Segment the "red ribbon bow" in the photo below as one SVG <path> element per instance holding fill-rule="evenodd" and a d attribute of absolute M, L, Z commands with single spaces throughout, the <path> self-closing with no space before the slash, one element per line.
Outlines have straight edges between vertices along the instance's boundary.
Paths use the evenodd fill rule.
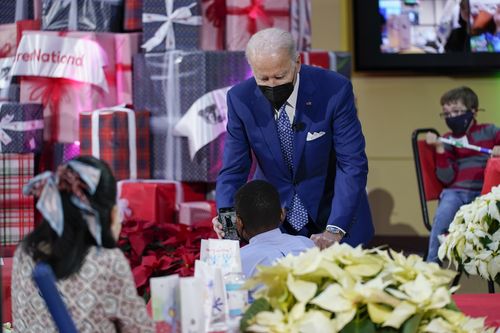
<path fill-rule="evenodd" d="M 264 6 L 264 0 L 252 0 L 250 5 L 246 7 L 241 8 L 237 7 L 227 7 L 227 14 L 234 15 L 245 15 L 248 17 L 247 26 L 247 33 L 253 34 L 257 32 L 257 20 L 263 22 L 266 27 L 273 27 L 273 16 L 289 16 L 289 10 L 271 9 L 266 9 Z"/>
<path fill-rule="evenodd" d="M 44 108 L 49 108 L 52 110 L 51 123 L 51 128 L 48 130 L 50 135 L 49 142 L 57 142 L 60 129 L 60 107 L 59 105 L 63 98 L 68 99 L 67 93 L 71 86 L 77 82 L 68 79 L 60 78 L 51 78 L 37 77 L 35 78 L 28 78 L 26 79 L 35 86 L 30 93 L 29 98 L 30 101 L 39 102 L 44 105 Z"/>

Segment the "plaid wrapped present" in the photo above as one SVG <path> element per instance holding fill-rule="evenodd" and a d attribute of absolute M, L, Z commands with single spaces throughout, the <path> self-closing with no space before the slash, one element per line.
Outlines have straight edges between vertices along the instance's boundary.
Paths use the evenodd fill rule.
<path fill-rule="evenodd" d="M 55 0 L 42 0 L 42 30 L 58 30 L 81 31 L 120 32 L 123 28 L 123 0 L 71 0 L 67 1 Z"/>
<path fill-rule="evenodd" d="M 143 0 L 125 0 L 124 7 L 124 31 L 137 31 L 142 30 L 142 20 Z"/>
<path fill-rule="evenodd" d="M 144 43 L 142 46 L 146 52 L 160 52 L 173 49 L 186 50 L 198 49 L 200 45 L 201 29 L 202 20 L 200 4 L 198 0 L 143 0 L 143 34 Z"/>
<path fill-rule="evenodd" d="M 137 109 L 146 109 L 152 113 L 151 126 L 153 148 L 152 152 L 153 178 L 197 182 L 214 182 L 221 167 L 225 133 L 225 92 L 230 86 L 251 76 L 251 72 L 243 52 L 201 51 L 188 52 L 178 51 L 170 51 L 165 53 L 140 54 L 134 57 L 134 102 Z M 212 140 L 195 152 L 191 148 L 189 139 L 175 132 L 176 125 L 188 112 L 194 112 L 196 119 L 210 128 L 217 128 L 218 136 L 212 135 Z"/>
<path fill-rule="evenodd" d="M 196 224 L 210 222 L 217 214 L 216 206 L 215 201 L 196 201 L 194 202 L 184 202 L 179 205 L 179 212 L 178 217 L 179 223 L 191 226 L 198 225 Z"/>
<path fill-rule="evenodd" d="M 263 29 L 273 27 L 280 28 L 290 32 L 290 4 L 289 0 L 226 0 L 227 7 L 226 10 L 227 14 L 226 21 L 226 49 L 235 51 L 238 50 L 245 50 L 248 41 L 253 34 Z"/>
<path fill-rule="evenodd" d="M 44 142 L 43 144 L 42 153 L 39 157 L 36 173 L 40 173 L 46 171 L 52 171 L 56 170 L 58 166 L 62 164 L 67 162 L 75 157 L 80 155 L 80 142 L 70 143 L 54 143 Z"/>
<path fill-rule="evenodd" d="M 126 179 L 135 179 L 139 178 L 144 179 L 150 178 L 150 132 L 149 128 L 150 116 L 149 112 L 135 112 L 129 109 L 116 107 L 114 108 L 102 109 L 90 112 L 85 112 L 80 114 L 80 147 L 82 155 L 92 155 L 105 161 L 109 164 L 117 180 Z"/>
<path fill-rule="evenodd" d="M 0 24 L 14 23 L 14 22 L 27 19 L 34 19 L 34 10 L 35 0 L 1 0 L 0 20 Z"/>
<path fill-rule="evenodd" d="M 34 202 L 32 196 L 24 196 L 22 192 L 23 187 L 34 175 L 34 154 L 30 153 L 28 154 L 0 154 L 0 227 L 1 231 L 0 242 L 1 246 L 17 245 L 34 227 Z"/>
<path fill-rule="evenodd" d="M 38 104 L 0 103 L 0 153 L 18 153 L 37 152 L 41 151 L 43 132 L 43 106 Z"/>
<path fill-rule="evenodd" d="M 302 52 L 300 54 L 301 58 L 301 62 L 304 64 L 321 67 L 327 69 L 338 72 L 339 73 L 350 79 L 352 70 L 351 54 L 347 52 L 339 52 L 316 50 L 312 50 L 314 51 Z"/>

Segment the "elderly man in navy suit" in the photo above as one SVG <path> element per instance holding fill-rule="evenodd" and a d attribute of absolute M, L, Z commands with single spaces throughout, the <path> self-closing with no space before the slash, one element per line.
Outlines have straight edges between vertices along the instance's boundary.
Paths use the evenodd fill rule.
<path fill-rule="evenodd" d="M 247 46 L 246 57 L 252 69 L 253 77 L 234 86 L 227 94 L 228 115 L 227 134 L 224 151 L 223 166 L 217 179 L 216 190 L 216 200 L 218 209 L 234 207 L 234 193 L 247 181 L 254 155 L 257 163 L 257 169 L 254 178 L 268 181 L 278 189 L 282 206 L 286 209 L 286 218 L 279 228 L 285 233 L 310 237 L 321 248 L 327 248 L 335 242 L 345 242 L 351 245 L 368 244 L 374 232 L 365 188 L 368 170 L 364 138 L 354 102 L 352 86 L 349 80 L 335 72 L 301 64 L 291 33 L 275 28 L 260 31 L 252 36 Z M 223 236 L 221 225 L 214 219 L 214 228 L 219 236 Z"/>

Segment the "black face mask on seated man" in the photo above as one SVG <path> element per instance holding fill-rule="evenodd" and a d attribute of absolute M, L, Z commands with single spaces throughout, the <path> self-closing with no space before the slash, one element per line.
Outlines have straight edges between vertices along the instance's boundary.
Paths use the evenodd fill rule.
<path fill-rule="evenodd" d="M 294 86 L 293 81 L 276 86 L 272 87 L 263 85 L 259 85 L 260 89 L 264 95 L 271 103 L 276 110 L 279 110 L 282 106 L 287 100 L 293 92 Z"/>
<path fill-rule="evenodd" d="M 474 114 L 470 111 L 468 111 L 463 114 L 455 117 L 446 118 L 445 120 L 448 127 L 452 132 L 454 137 L 460 137 L 464 135 L 473 119 Z"/>

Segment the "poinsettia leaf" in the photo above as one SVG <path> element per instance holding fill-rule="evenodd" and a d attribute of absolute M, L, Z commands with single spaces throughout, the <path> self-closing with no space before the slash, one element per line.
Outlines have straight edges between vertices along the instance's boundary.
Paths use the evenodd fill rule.
<path fill-rule="evenodd" d="M 488 244 L 491 243 L 491 239 L 489 237 L 485 236 L 486 237 L 479 237 L 479 240 L 481 244 L 485 247 L 487 247 Z"/>
<path fill-rule="evenodd" d="M 491 236 L 492 235 L 497 231 L 499 230 L 500 226 L 500 221 L 496 220 L 492 220 L 488 228 L 488 232 Z M 500 202 L 496 204 L 498 206 Z M 499 209 L 500 211 L 500 208 Z"/>
<path fill-rule="evenodd" d="M 416 314 L 409 318 L 402 326 L 402 333 L 415 333 L 417 332 L 421 322 L 423 315 L 422 313 L 416 313 Z"/>
<path fill-rule="evenodd" d="M 398 333 L 400 332 L 396 329 L 391 327 L 380 327 L 376 329 L 376 332 L 379 333 Z"/>
<path fill-rule="evenodd" d="M 265 299 L 264 298 L 260 298 L 256 300 L 255 300 L 246 311 L 242 318 L 240 322 L 240 330 L 241 332 L 245 332 L 250 325 L 251 324 L 251 320 L 259 313 L 263 311 L 272 311 L 271 306 L 269 302 Z"/>
<path fill-rule="evenodd" d="M 151 267 L 147 266 L 138 266 L 133 269 L 132 272 L 137 289 L 138 288 L 144 285 L 148 282 L 152 272 L 153 271 Z"/>
<path fill-rule="evenodd" d="M 347 324 L 340 332 L 341 333 L 375 333 L 376 331 L 375 324 L 367 317 L 366 317 L 362 319 L 356 318 Z"/>
<path fill-rule="evenodd" d="M 129 240 L 132 251 L 134 251 L 137 255 L 141 255 L 149 242 L 148 241 L 143 235 L 142 235 L 133 234 L 129 235 Z"/>

